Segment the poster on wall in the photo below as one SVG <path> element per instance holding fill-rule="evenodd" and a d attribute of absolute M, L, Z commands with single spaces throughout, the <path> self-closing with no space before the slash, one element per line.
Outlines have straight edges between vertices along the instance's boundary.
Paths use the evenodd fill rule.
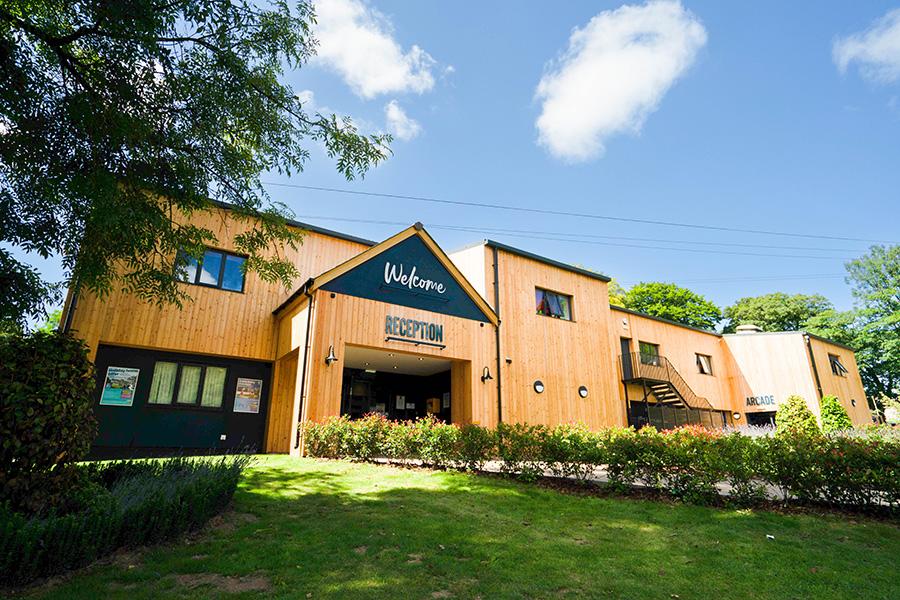
<path fill-rule="evenodd" d="M 119 406 L 128 407 L 132 406 L 140 369 L 133 368 L 109 366 L 107 370 L 105 380 L 100 399 L 100 405 L 109 406 Z"/>
<path fill-rule="evenodd" d="M 450 392 L 444 392 L 442 396 L 442 409 L 446 409 L 450 408 L 450 401 L 451 397 Z"/>
<path fill-rule="evenodd" d="M 261 401 L 261 394 L 263 381 L 258 379 L 242 378 L 238 378 L 233 412 L 242 413 L 251 413 L 255 414 L 259 413 Z"/>

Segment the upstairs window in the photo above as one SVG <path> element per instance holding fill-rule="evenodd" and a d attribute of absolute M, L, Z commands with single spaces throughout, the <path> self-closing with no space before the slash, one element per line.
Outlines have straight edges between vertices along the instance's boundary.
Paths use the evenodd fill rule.
<path fill-rule="evenodd" d="M 218 250 L 207 249 L 202 259 L 198 261 L 192 257 L 182 254 L 187 264 L 179 267 L 178 278 L 187 283 L 217 288 L 231 291 L 242 292 L 244 288 L 245 276 L 242 268 L 247 258 L 238 255 Z"/>
<path fill-rule="evenodd" d="M 656 366 L 660 365 L 659 345 L 645 342 L 639 342 L 640 358 L 642 364 Z"/>
<path fill-rule="evenodd" d="M 697 353 L 696 356 L 696 361 L 699 373 L 706 375 L 713 375 L 712 366 L 712 360 L 711 356 Z"/>
<path fill-rule="evenodd" d="M 841 362 L 840 357 L 836 355 L 829 354 L 829 360 L 832 372 L 835 375 L 843 377 L 847 377 L 848 371 Z"/>
<path fill-rule="evenodd" d="M 556 318 L 569 321 L 572 321 L 572 297 L 539 288 L 536 288 L 536 310 L 537 314 Z"/>

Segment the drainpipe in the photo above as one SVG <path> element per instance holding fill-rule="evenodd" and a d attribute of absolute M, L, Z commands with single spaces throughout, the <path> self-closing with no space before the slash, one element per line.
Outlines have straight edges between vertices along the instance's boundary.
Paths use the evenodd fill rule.
<path fill-rule="evenodd" d="M 821 401 L 823 394 L 820 378 L 815 360 L 810 337 L 808 334 L 804 334 L 804 340 L 806 344 L 817 388 L 819 401 Z"/>
<path fill-rule="evenodd" d="M 65 318 L 59 327 L 62 333 L 69 333 L 74 316 L 74 312 L 77 304 L 79 284 L 77 277 L 73 282 L 69 305 L 67 308 Z"/>
<path fill-rule="evenodd" d="M 311 277 L 304 286 L 304 293 L 308 299 L 308 314 L 307 327 L 303 357 L 303 366 L 301 375 L 300 404 L 298 408 L 298 428 L 296 434 L 295 450 L 301 447 L 301 432 L 299 425 L 303 423 L 304 408 L 306 404 L 306 385 L 311 346 L 311 337 L 312 319 L 314 307 L 313 300 L 313 296 L 310 290 L 314 281 Z M 303 454 L 301 449 L 301 455 Z"/>
<path fill-rule="evenodd" d="M 498 260 L 499 253 L 497 247 L 492 247 L 493 257 L 493 273 L 494 295 L 494 310 L 498 318 L 498 323 L 495 327 L 495 337 L 497 372 L 497 403 L 498 425 L 503 422 L 502 415 L 502 386 L 501 357 L 501 350 L 500 345 L 501 341 L 500 328 L 500 296 L 499 291 Z"/>

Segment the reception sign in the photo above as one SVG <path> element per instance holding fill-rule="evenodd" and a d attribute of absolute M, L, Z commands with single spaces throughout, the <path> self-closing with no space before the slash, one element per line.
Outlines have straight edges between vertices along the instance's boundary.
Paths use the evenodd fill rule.
<path fill-rule="evenodd" d="M 263 381 L 258 379 L 238 378 L 233 412 L 259 414 L 262 394 L 262 387 Z"/>
<path fill-rule="evenodd" d="M 132 406 L 140 369 L 135 368 L 108 366 L 105 380 L 101 394 L 100 405 L 109 406 L 119 406 L 128 407 Z"/>

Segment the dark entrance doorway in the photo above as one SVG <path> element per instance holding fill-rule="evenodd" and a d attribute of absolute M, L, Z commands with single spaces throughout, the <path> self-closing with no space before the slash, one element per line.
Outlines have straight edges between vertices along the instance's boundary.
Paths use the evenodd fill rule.
<path fill-rule="evenodd" d="M 747 424 L 753 426 L 775 426 L 775 419 L 776 411 L 767 411 L 765 412 L 750 412 L 746 413 Z"/>
<path fill-rule="evenodd" d="M 381 414 L 392 420 L 416 419 L 430 415 L 449 423 L 451 418 L 451 391 L 450 360 L 365 348 L 348 346 L 345 350 L 345 367 L 343 372 L 341 414 L 359 418 L 370 413 Z"/>

